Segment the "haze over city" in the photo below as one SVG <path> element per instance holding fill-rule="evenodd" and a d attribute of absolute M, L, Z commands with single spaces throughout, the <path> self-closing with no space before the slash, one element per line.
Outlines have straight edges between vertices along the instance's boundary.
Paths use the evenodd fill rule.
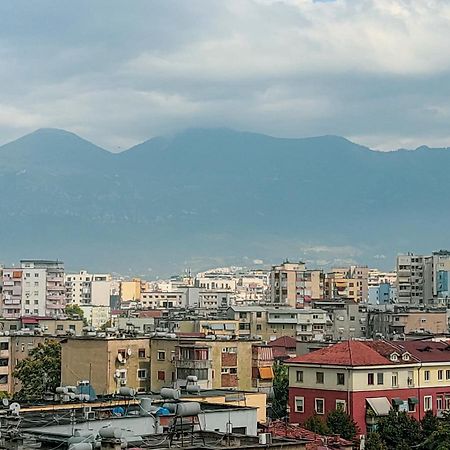
<path fill-rule="evenodd" d="M 440 0 L 75 0 L 1 0 L 0 13 L 0 448 L 7 450 L 183 450 L 408 450 L 450 450 L 450 190 L 450 80 L 450 3 Z"/>

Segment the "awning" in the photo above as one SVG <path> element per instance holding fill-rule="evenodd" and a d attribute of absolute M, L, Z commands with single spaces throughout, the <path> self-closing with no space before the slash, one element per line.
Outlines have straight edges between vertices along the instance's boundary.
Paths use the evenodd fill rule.
<path fill-rule="evenodd" d="M 369 405 L 377 416 L 386 416 L 388 415 L 390 410 L 391 410 L 391 405 L 389 401 L 386 397 L 380 397 L 376 398 L 366 398 L 366 400 Z"/>
<path fill-rule="evenodd" d="M 263 367 L 259 368 L 259 374 L 261 379 L 267 379 L 265 380 L 273 379 L 274 377 L 273 371 L 272 367 Z"/>
<path fill-rule="evenodd" d="M 40 322 L 35 318 L 22 318 L 21 320 L 23 324 L 37 324 Z"/>
<path fill-rule="evenodd" d="M 396 406 L 399 406 L 403 404 L 403 400 L 402 400 L 399 398 L 393 398 L 392 400 L 392 404 Z"/>
<path fill-rule="evenodd" d="M 419 402 L 418 398 L 416 397 L 409 397 L 408 400 L 409 403 L 412 404 L 418 404 Z"/>

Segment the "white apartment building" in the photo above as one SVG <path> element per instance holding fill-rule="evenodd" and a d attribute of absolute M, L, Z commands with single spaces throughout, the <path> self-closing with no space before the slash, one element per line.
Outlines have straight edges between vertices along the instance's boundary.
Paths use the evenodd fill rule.
<path fill-rule="evenodd" d="M 91 274 L 84 270 L 76 274 L 66 274 L 65 279 L 65 285 L 67 301 L 69 304 L 104 306 L 109 307 L 113 284 L 111 275 L 107 274 Z"/>
<path fill-rule="evenodd" d="M 64 282 L 64 265 L 61 261 L 39 260 L 21 260 L 21 281 L 13 279 L 13 295 L 15 290 L 15 298 L 17 298 L 21 289 L 21 295 L 20 312 L 16 313 L 19 308 L 13 308 L 17 311 L 8 317 L 31 316 L 48 316 L 52 317 L 64 314 L 64 310 L 66 304 Z M 8 309 L 5 297 L 3 310 Z M 17 271 L 13 270 L 12 272 L 13 276 Z"/>

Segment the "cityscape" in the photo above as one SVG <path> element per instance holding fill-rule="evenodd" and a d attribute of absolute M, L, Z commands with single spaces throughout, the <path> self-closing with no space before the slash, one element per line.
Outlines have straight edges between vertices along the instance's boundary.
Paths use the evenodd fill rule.
<path fill-rule="evenodd" d="M 450 203 L 446 193 L 450 192 L 450 2 L 439 0 L 0 0 L 0 450 L 450 450 Z"/>
<path fill-rule="evenodd" d="M 56 260 L 20 260 L 15 267 L 1 267 L 0 391 L 5 400 L 6 409 L 20 401 L 35 402 L 21 413 L 10 410 L 15 420 L 22 414 L 25 423 L 48 409 L 40 403 L 45 399 L 76 415 L 89 417 L 88 430 L 103 426 L 101 418 L 105 402 L 112 402 L 118 417 L 128 417 L 123 405 L 130 401 L 144 411 L 156 435 L 167 426 L 172 408 L 194 402 L 201 430 L 259 437 L 265 440 L 288 435 L 307 443 L 311 441 L 311 431 L 298 425 L 303 424 L 319 433 L 307 420 L 326 418 L 336 410 L 348 414 L 358 434 L 335 439 L 334 448 L 353 448 L 355 439 L 364 442 L 365 435 L 378 429 L 379 423 L 393 411 L 404 412 L 420 422 L 430 413 L 441 418 L 450 405 L 449 297 L 450 251 L 440 250 L 424 255 L 412 253 L 398 255 L 392 271 L 387 272 L 361 265 L 335 268 L 330 270 L 309 267 L 303 262 L 284 261 L 267 269 L 236 267 L 215 268 L 194 274 L 189 269 L 166 280 L 149 280 L 119 277 L 82 270 L 76 273 L 65 272 L 64 262 Z M 52 426 L 48 432 L 24 424 L 27 437 L 37 442 L 66 442 L 70 426 L 61 422 Z M 137 443 L 142 425 L 136 418 L 136 428 L 124 434 L 124 438 Z M 285 375 L 284 403 L 280 401 L 279 382 Z M 44 366 L 35 355 L 48 352 Z M 258 428 L 264 425 L 266 432 L 262 438 Z M 328 440 L 319 436 L 312 441 Z M 92 435 L 89 442 L 99 439 Z M 80 407 L 73 404 L 79 398 Z"/>

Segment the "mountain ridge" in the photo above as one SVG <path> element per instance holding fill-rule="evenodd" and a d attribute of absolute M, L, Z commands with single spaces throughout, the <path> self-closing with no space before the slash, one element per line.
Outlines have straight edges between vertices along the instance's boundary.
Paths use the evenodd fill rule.
<path fill-rule="evenodd" d="M 119 153 L 113 153 L 64 130 L 43 129 L 0 147 L 0 190 L 4 198 L 0 205 L 1 228 L 0 239 L 0 262 L 15 261 L 30 254 L 59 257 L 76 269 L 90 263 L 94 269 L 139 274 L 144 269 L 156 275 L 172 274 L 184 268 L 203 269 L 212 265 L 234 264 L 241 265 L 254 259 L 276 262 L 287 257 L 308 260 L 310 266 L 352 263 L 392 266 L 396 251 L 427 251 L 445 247 L 450 234 L 446 226 L 450 213 L 444 193 L 450 188 L 446 170 L 450 165 L 450 153 L 421 148 L 416 151 L 379 152 L 336 136 L 301 138 L 278 138 L 256 133 L 219 129 L 194 129 L 166 137 L 153 138 Z"/>

